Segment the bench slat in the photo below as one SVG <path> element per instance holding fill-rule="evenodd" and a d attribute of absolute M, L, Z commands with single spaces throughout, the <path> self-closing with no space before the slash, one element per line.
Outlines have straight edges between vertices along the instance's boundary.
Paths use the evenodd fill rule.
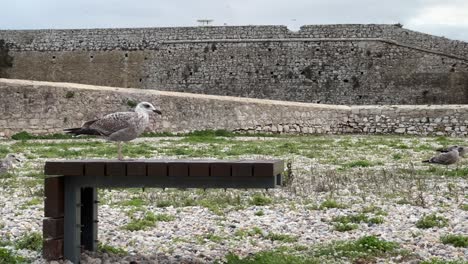
<path fill-rule="evenodd" d="M 167 176 L 174 177 L 184 177 L 188 176 L 199 177 L 205 176 L 222 177 L 271 177 L 282 173 L 284 169 L 284 162 L 280 160 L 240 160 L 236 161 L 222 160 L 141 160 L 129 161 L 107 160 L 88 160 L 78 161 L 73 160 L 69 161 L 47 161 L 45 167 L 45 175 L 52 175 L 79 176 L 130 176 L 145 175 L 153 177 L 163 177 Z"/>

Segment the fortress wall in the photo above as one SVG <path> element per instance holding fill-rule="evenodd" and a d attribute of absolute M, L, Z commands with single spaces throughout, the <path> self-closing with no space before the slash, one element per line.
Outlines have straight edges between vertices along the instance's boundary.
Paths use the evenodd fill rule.
<path fill-rule="evenodd" d="M 23 130 L 35 134 L 61 133 L 62 129 L 79 126 L 84 122 L 117 111 L 129 111 L 133 102 L 148 101 L 160 106 L 163 116 L 153 116 L 149 131 L 187 132 L 195 130 L 214 129 L 224 129 L 232 131 L 301 134 L 341 134 L 345 133 L 384 134 L 403 134 L 466 136 L 468 123 L 468 106 L 463 105 L 413 106 L 345 106 L 303 103 L 183 93 L 162 91 L 107 87 L 76 84 L 4 79 L 0 79 L 0 136 L 10 136 Z"/>
<path fill-rule="evenodd" d="M 245 26 L 118 29 L 0 31 L 0 77 L 6 78 L 79 83 L 120 87 L 126 87 L 206 94 L 236 96 L 292 101 L 366 105 L 379 104 L 468 104 L 468 43 L 450 40 L 404 29 L 391 25 L 313 25 L 302 27 L 300 31 L 294 32 L 283 26 Z"/>

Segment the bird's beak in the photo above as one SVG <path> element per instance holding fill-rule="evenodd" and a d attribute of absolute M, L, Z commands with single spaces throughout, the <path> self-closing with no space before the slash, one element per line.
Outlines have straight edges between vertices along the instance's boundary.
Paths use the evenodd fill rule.
<path fill-rule="evenodd" d="M 21 162 L 21 160 L 17 158 L 14 159 L 18 162 Z"/>
<path fill-rule="evenodd" d="M 156 109 L 154 109 L 153 112 L 158 113 L 156 114 L 162 115 L 161 111 Z"/>

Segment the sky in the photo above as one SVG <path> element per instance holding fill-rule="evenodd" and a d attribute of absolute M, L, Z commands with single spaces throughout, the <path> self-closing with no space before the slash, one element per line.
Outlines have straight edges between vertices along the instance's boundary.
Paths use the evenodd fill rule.
<path fill-rule="evenodd" d="M 323 24 L 392 24 L 399 23 L 403 24 L 404 28 L 453 39 L 468 41 L 468 0 L 289 0 L 285 1 L 273 0 L 90 0 L 0 0 L 2 11 L 0 17 L 0 29 L 47 29 L 96 28 L 139 27 L 198 26 L 197 19 L 213 19 L 212 25 L 284 25 L 293 30 L 298 30 L 302 25 Z"/>

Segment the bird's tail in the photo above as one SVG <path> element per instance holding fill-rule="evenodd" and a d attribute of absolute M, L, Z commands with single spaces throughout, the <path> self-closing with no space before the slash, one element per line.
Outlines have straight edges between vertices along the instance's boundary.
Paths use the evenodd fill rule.
<path fill-rule="evenodd" d="M 423 160 L 422 163 L 431 163 L 431 160 Z"/>
<path fill-rule="evenodd" d="M 68 134 L 79 135 L 101 135 L 99 132 L 93 129 L 88 128 L 84 127 L 79 127 L 81 128 L 74 128 L 64 129 L 63 131 Z"/>
<path fill-rule="evenodd" d="M 449 152 L 449 150 L 444 148 L 440 148 L 435 150 L 438 152 L 440 152 L 444 153 Z"/>
<path fill-rule="evenodd" d="M 90 128 L 91 125 L 97 121 L 98 120 L 90 120 L 92 121 L 88 121 L 83 124 L 82 127 L 75 128 L 71 128 L 65 129 L 63 131 L 68 134 L 79 135 L 102 135 L 97 130 Z"/>

